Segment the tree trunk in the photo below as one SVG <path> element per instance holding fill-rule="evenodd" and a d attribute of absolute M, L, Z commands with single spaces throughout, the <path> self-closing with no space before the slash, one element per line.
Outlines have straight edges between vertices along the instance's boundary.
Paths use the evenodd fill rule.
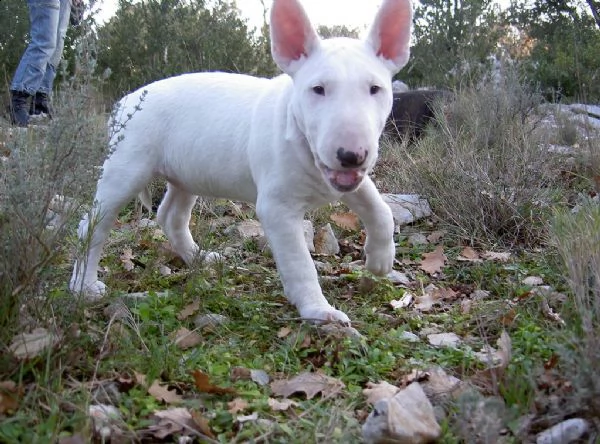
<path fill-rule="evenodd" d="M 589 5 L 593 16 L 598 27 L 600 28 L 600 2 L 593 0 L 586 0 L 588 4 Z"/>

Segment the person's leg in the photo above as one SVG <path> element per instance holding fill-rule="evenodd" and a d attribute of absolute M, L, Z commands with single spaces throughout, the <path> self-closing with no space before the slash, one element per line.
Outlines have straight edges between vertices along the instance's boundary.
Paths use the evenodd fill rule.
<path fill-rule="evenodd" d="M 14 124 L 21 126 L 27 126 L 29 119 L 29 98 L 37 92 L 41 85 L 47 68 L 48 63 L 54 53 L 57 43 L 57 30 L 59 21 L 60 5 L 60 0 L 28 0 L 30 20 L 30 42 L 19 63 L 11 84 L 11 118 Z"/>
<path fill-rule="evenodd" d="M 64 47 L 64 42 L 69 24 L 71 7 L 71 0 L 60 0 L 60 7 L 58 24 L 56 34 L 56 44 L 54 52 L 48 61 L 44 76 L 41 84 L 36 93 L 32 103 L 30 114 L 39 114 L 44 113 L 52 117 L 52 112 L 50 102 L 50 97 L 52 93 L 53 83 L 56 76 L 57 69 L 61 60 Z"/>

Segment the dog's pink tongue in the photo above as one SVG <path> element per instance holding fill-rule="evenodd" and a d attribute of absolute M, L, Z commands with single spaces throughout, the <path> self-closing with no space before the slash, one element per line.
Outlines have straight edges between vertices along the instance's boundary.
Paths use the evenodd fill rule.
<path fill-rule="evenodd" d="M 362 179 L 364 174 L 360 171 L 355 170 L 345 171 L 334 171 L 330 170 L 328 175 L 331 183 L 334 187 L 340 191 L 350 191 L 357 187 L 360 183 Z"/>
<path fill-rule="evenodd" d="M 335 172 L 333 180 L 339 185 L 345 187 L 350 187 L 356 184 L 359 180 L 359 176 L 356 171 L 345 171 L 341 172 Z"/>

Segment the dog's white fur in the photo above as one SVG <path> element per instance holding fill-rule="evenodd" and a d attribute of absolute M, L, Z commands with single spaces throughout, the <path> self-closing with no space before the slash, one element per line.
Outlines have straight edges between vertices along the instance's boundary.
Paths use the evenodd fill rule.
<path fill-rule="evenodd" d="M 273 252 L 287 298 L 306 320 L 350 322 L 347 315 L 331 306 L 323 296 L 314 265 L 304 240 L 302 222 L 306 211 L 340 199 L 359 215 L 367 232 L 365 248 L 367 269 L 381 276 L 391 271 L 395 254 L 393 238 L 394 224 L 390 208 L 382 199 L 368 175 L 377 158 L 379 139 L 392 104 L 391 77 L 408 61 L 412 14 L 411 0 L 384 0 L 366 40 L 338 38 L 321 41 L 315 32 L 298 0 L 274 0 L 271 13 L 272 55 L 285 74 L 273 79 L 263 79 L 239 74 L 209 73 L 188 74 L 155 82 L 125 97 L 120 103 L 113 127 L 120 127 L 111 142 L 115 149 L 105 162 L 96 193 L 94 209 L 80 224 L 79 235 L 82 240 L 91 235 L 87 255 L 75 263 L 70 289 L 95 298 L 105 293 L 105 286 L 98 278 L 98 265 L 103 245 L 120 208 L 142 191 L 155 176 L 165 177 L 169 187 L 158 210 L 157 219 L 174 248 L 187 263 L 192 263 L 200 252 L 189 231 L 190 215 L 198 194 L 256 203 L 256 210 Z"/>

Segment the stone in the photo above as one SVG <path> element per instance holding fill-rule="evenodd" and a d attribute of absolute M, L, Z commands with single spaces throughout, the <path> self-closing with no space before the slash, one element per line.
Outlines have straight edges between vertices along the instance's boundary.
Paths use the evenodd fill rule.
<path fill-rule="evenodd" d="M 428 239 L 427 238 L 424 234 L 420 233 L 414 233 L 410 235 L 409 235 L 407 240 L 409 244 L 409 245 L 414 246 L 425 245 L 429 243 Z"/>
<path fill-rule="evenodd" d="M 309 220 L 304 220 L 303 223 L 304 236 L 306 244 L 310 252 L 313 253 L 315 252 L 314 237 L 314 227 L 311 221 Z"/>
<path fill-rule="evenodd" d="M 419 342 L 420 340 L 419 336 L 409 331 L 403 331 L 399 336 L 400 339 L 403 340 L 410 342 Z"/>
<path fill-rule="evenodd" d="M 338 241 L 336 237 L 330 224 L 329 223 L 319 229 L 316 234 L 314 238 L 314 250 L 316 254 L 323 255 L 335 255 L 339 253 L 340 249 Z"/>
<path fill-rule="evenodd" d="M 437 334 L 431 334 L 427 335 L 428 340 L 431 345 L 438 347 L 445 347 L 456 348 L 460 344 L 461 340 L 455 333 L 439 333 Z"/>
<path fill-rule="evenodd" d="M 229 318 L 223 315 L 212 313 L 198 315 L 194 320 L 194 325 L 199 329 L 213 329 L 228 322 Z"/>
<path fill-rule="evenodd" d="M 385 276 L 389 279 L 393 284 L 398 285 L 398 284 L 403 285 L 409 285 L 411 281 L 405 273 L 400 272 L 396 270 L 393 270 Z"/>
<path fill-rule="evenodd" d="M 556 425 L 538 434 L 536 438 L 536 444 L 567 444 L 578 440 L 582 435 L 588 431 L 589 427 L 589 423 L 585 420 L 581 418 L 571 418 Z"/>
<path fill-rule="evenodd" d="M 259 221 L 251 219 L 246 220 L 242 221 L 236 225 L 236 230 L 238 235 L 244 240 L 255 238 L 264 238 L 265 234 Z"/>
<path fill-rule="evenodd" d="M 419 383 L 415 382 L 396 393 L 393 397 L 381 399 L 375 402 L 373 410 L 368 417 L 362 429 L 364 441 L 368 444 L 390 443 L 421 444 L 431 442 L 438 438 L 441 433 L 441 429 L 435 417 L 434 409 L 428 399 Z"/>
<path fill-rule="evenodd" d="M 383 199 L 391 208 L 395 222 L 399 225 L 404 225 L 412 223 L 420 219 L 431 216 L 432 212 L 427 200 L 417 195 L 389 194 L 382 194 Z"/>

